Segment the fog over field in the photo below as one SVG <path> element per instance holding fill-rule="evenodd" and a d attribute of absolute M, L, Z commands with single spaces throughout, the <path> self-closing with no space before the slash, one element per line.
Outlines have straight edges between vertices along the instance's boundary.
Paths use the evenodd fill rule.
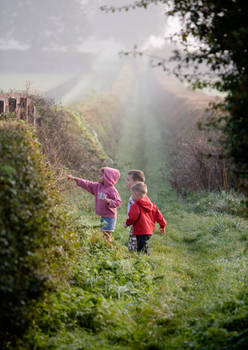
<path fill-rule="evenodd" d="M 0 88 L 6 91 L 13 89 L 25 89 L 28 82 L 34 92 L 41 92 L 58 99 L 62 98 L 64 94 L 69 94 L 69 100 L 75 96 L 91 91 L 100 91 L 108 88 L 121 66 L 127 62 L 140 65 L 144 64 L 144 59 L 136 59 L 132 58 L 124 59 L 119 57 L 119 51 L 132 49 L 135 45 L 150 52 L 154 49 L 162 48 L 166 44 L 163 38 L 166 30 L 167 21 L 162 6 L 151 6 L 149 10 L 141 9 L 111 13 L 106 13 L 100 10 L 100 5 L 123 5 L 125 1 L 94 0 L 86 1 L 47 0 L 43 1 L 13 0 L 14 1 L 2 0 L 2 20 L 0 26 L 0 57 L 1 61 L 0 76 Z M 55 92 L 55 87 L 59 87 L 59 93 Z M 67 97 L 64 102 L 69 102 Z"/>

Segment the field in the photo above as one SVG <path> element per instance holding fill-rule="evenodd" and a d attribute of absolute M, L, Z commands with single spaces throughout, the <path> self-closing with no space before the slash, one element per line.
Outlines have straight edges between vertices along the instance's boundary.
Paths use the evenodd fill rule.
<path fill-rule="evenodd" d="M 177 196 L 169 182 L 170 171 L 167 159 L 167 146 L 159 119 L 154 117 L 153 107 L 149 100 L 140 105 L 140 92 L 137 87 L 128 107 L 116 158 L 122 175 L 117 187 L 123 199 L 124 204 L 119 211 L 114 243 L 110 245 L 103 241 L 99 228 L 99 219 L 95 216 L 92 196 L 71 184 L 64 194 L 66 204 L 76 224 L 80 248 L 75 249 L 73 261 L 69 263 L 73 270 L 69 283 L 64 284 L 38 304 L 39 315 L 32 328 L 25 338 L 25 346 L 38 349 L 212 349 L 244 349 L 247 344 L 247 262 L 248 222 L 240 216 L 240 197 L 233 193 L 201 193 L 188 195 L 187 200 Z M 130 168 L 143 168 L 146 175 L 150 198 L 158 205 L 168 222 L 168 226 L 165 235 L 160 235 L 157 229 L 150 242 L 151 255 L 147 257 L 127 252 L 128 230 L 122 226 L 126 216 L 126 204 L 129 195 L 125 187 L 125 175 Z"/>

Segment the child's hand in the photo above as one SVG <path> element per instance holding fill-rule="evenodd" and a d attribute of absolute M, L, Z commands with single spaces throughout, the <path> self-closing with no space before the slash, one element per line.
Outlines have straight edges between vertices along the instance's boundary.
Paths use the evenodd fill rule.
<path fill-rule="evenodd" d="M 67 180 L 73 180 L 75 178 L 71 175 L 67 175 Z"/>
<path fill-rule="evenodd" d="M 106 198 L 104 198 L 105 203 L 108 204 L 110 203 L 110 199 Z"/>
<path fill-rule="evenodd" d="M 123 224 L 123 227 L 126 227 L 124 228 L 128 227 L 125 221 Z"/>
<path fill-rule="evenodd" d="M 165 228 L 160 227 L 160 233 L 165 233 Z"/>

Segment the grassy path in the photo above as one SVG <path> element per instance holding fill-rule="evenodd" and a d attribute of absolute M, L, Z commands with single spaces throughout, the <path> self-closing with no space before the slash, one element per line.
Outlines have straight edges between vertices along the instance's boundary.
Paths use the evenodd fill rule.
<path fill-rule="evenodd" d="M 183 201 L 176 196 L 169 183 L 169 170 L 166 149 L 166 140 L 162 137 L 161 126 L 152 105 L 147 100 L 145 105 L 138 90 L 134 100 L 130 102 L 129 118 L 125 122 L 118 158 L 123 166 L 123 170 L 129 168 L 142 168 L 145 172 L 148 186 L 149 196 L 159 207 L 168 220 L 167 237 L 155 234 L 150 242 L 151 248 L 151 261 L 154 267 L 153 273 L 156 281 L 155 292 L 151 299 L 149 308 L 153 308 L 153 327 L 150 331 L 156 339 L 156 344 L 164 343 L 164 348 L 198 348 L 199 339 L 203 338 L 205 343 L 209 343 L 206 349 L 215 349 L 223 346 L 230 335 L 227 330 L 232 331 L 233 336 L 242 332 L 247 325 L 247 319 L 244 315 L 247 308 L 244 296 L 247 259 L 247 238 L 248 226 L 246 221 L 223 212 L 211 211 L 211 196 L 193 197 Z M 223 324 L 233 324 L 234 319 L 244 326 L 236 329 Z M 223 200 L 216 195 L 215 202 Z M 123 196 L 127 201 L 127 195 L 122 192 Z"/>

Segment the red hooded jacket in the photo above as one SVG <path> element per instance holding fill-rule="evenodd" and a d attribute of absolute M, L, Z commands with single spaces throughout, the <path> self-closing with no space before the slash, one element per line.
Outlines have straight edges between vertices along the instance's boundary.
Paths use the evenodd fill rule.
<path fill-rule="evenodd" d="M 158 222 L 161 228 L 165 228 L 167 224 L 166 220 L 164 218 L 159 210 L 154 203 L 150 201 L 150 200 L 146 195 L 140 198 L 131 206 L 126 223 L 127 226 L 133 225 L 133 235 L 152 235 L 154 231 L 155 226 L 155 222 Z"/>

